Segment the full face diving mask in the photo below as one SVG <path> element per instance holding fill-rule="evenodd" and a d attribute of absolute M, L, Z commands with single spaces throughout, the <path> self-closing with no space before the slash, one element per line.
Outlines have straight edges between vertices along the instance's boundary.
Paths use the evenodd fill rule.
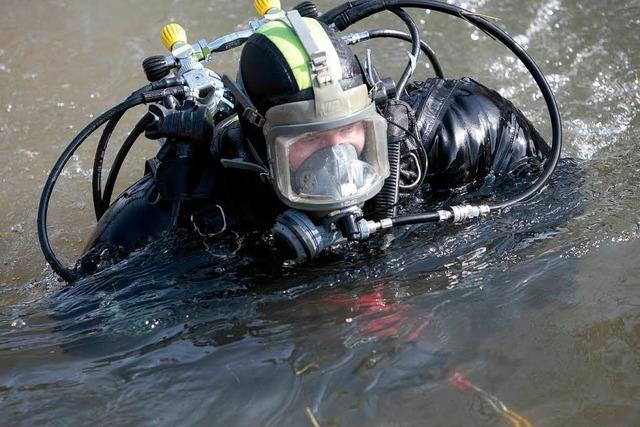
<path fill-rule="evenodd" d="M 339 83 L 342 73 L 338 55 L 325 31 L 315 19 L 301 18 L 296 10 L 286 13 L 284 20 L 297 35 L 307 54 L 314 95 L 314 99 L 277 105 L 270 108 L 265 115 L 264 132 L 275 191 L 282 202 L 293 208 L 306 211 L 329 211 L 358 205 L 373 197 L 380 191 L 389 172 L 386 131 L 387 127 L 386 120 L 378 114 L 364 84 L 344 91 Z M 282 23 L 270 23 L 264 25 L 282 25 Z"/>

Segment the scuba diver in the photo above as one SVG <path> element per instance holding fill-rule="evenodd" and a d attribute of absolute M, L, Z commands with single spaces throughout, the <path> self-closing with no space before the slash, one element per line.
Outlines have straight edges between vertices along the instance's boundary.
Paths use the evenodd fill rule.
<path fill-rule="evenodd" d="M 537 194 L 555 169 L 561 150 L 561 123 L 553 93 L 535 62 L 506 33 L 482 17 L 455 6 L 434 0 L 351 1 L 322 14 L 312 2 L 306 1 L 286 12 L 276 0 L 256 0 L 255 7 L 264 18 L 251 22 L 250 28 L 209 42 L 188 43 L 184 29 L 173 23 L 161 30 L 163 44 L 172 54 L 148 57 L 142 64 L 150 84 L 136 91 L 122 103 L 98 117 L 75 138 L 59 158 L 44 187 L 38 213 L 38 231 L 43 254 L 56 273 L 69 282 L 97 270 L 103 258 L 117 260 L 173 231 L 190 230 L 197 236 L 219 236 L 222 240 L 227 232 L 268 234 L 281 257 L 303 262 L 345 242 L 363 241 L 399 226 L 431 222 L 454 223 L 494 213 Z M 504 44 L 523 62 L 538 84 L 550 113 L 553 137 L 550 147 L 514 104 L 472 79 L 445 79 L 434 51 L 421 38 L 416 24 L 403 8 L 425 8 L 463 18 Z M 90 134 L 106 123 L 93 164 L 93 204 L 98 223 L 75 269 L 64 266 L 51 249 L 46 228 L 47 209 L 53 188 L 66 162 Z M 398 214 L 403 203 L 419 196 L 428 202 L 432 193 L 481 181 L 490 174 L 507 174 L 532 161 L 544 166 L 538 179 L 522 193 L 496 205 L 454 205 L 432 212 Z M 382 74 L 368 50 L 365 58 L 358 58 L 348 46 L 383 36 L 411 42 L 410 61 L 397 83 Z M 111 202 L 115 180 L 130 149 L 141 134 L 162 144 L 156 156 L 146 162 L 144 176 Z M 146 103 L 149 111 L 141 118 L 118 151 L 103 190 L 101 180 L 104 155 L 114 129 L 127 109 Z M 410 33 L 383 29 L 341 35 L 337 33 L 365 18 L 387 9 L 406 23 Z M 236 78 L 221 76 L 203 66 L 215 53 L 243 46 Z M 437 76 L 422 82 L 410 81 L 421 52 L 427 56 Z"/>

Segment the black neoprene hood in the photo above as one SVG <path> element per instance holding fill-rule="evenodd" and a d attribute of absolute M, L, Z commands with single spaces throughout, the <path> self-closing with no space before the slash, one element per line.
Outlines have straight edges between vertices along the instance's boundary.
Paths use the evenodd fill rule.
<path fill-rule="evenodd" d="M 258 110 L 262 115 L 273 106 L 293 102 L 313 99 L 313 89 L 311 88 L 300 91 L 294 75 L 283 54 L 273 42 L 265 35 L 257 33 L 248 38 L 242 50 L 239 67 L 239 72 L 242 83 L 247 94 Z M 343 40 L 333 31 L 322 24 L 338 55 L 341 65 L 343 78 L 339 81 L 344 91 L 363 84 L 362 71 L 358 60 L 355 55 Z"/>

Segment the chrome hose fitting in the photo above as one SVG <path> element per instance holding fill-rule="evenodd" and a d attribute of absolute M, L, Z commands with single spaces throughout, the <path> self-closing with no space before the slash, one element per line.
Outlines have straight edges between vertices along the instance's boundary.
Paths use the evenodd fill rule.
<path fill-rule="evenodd" d="M 458 206 L 452 206 L 449 208 L 451 211 L 452 217 L 446 218 L 451 220 L 454 223 L 459 223 L 465 220 L 470 219 L 489 214 L 490 210 L 488 205 L 462 205 Z"/>

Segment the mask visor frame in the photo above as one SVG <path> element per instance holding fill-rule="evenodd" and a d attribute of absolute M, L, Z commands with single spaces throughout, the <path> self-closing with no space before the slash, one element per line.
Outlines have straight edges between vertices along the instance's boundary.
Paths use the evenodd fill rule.
<path fill-rule="evenodd" d="M 376 195 L 381 189 L 385 180 L 389 175 L 388 149 L 386 132 L 387 128 L 386 120 L 376 112 L 375 104 L 371 103 L 365 108 L 353 114 L 336 119 L 313 123 L 305 123 L 289 125 L 278 125 L 269 128 L 265 136 L 270 167 L 273 179 L 272 183 L 276 193 L 281 201 L 292 208 L 309 211 L 326 211 L 360 204 Z M 349 196 L 335 200 L 319 197 L 306 197 L 295 192 L 292 183 L 292 174 L 289 163 L 289 149 L 296 141 L 297 136 L 336 130 L 359 122 L 362 122 L 365 128 L 365 144 L 359 158 L 373 168 L 378 177 L 366 187 Z"/>

